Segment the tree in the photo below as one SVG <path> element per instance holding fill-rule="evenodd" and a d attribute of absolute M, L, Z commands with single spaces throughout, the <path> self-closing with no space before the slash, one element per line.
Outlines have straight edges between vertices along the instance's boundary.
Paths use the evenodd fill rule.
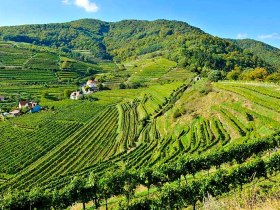
<path fill-rule="evenodd" d="M 95 71 L 92 67 L 88 67 L 86 71 L 86 75 L 88 75 L 89 76 L 94 74 L 95 72 Z"/>
<path fill-rule="evenodd" d="M 100 205 L 100 190 L 99 179 L 95 174 L 91 173 L 89 176 L 87 183 L 87 187 L 89 190 L 90 191 L 89 194 L 93 202 L 93 205 L 94 203 L 96 210 Z"/>
<path fill-rule="evenodd" d="M 176 183 L 171 183 L 173 184 L 166 183 L 162 188 L 160 194 L 160 200 L 161 208 L 164 209 L 180 209 L 184 206 L 182 188 Z"/>
<path fill-rule="evenodd" d="M 64 69 L 66 69 L 70 67 L 71 62 L 70 62 L 66 60 L 62 62 L 64 63 L 61 64 L 61 68 Z"/>
<path fill-rule="evenodd" d="M 268 71 L 264 68 L 258 68 L 254 69 L 250 69 L 243 72 L 242 73 L 240 76 L 241 79 L 244 80 L 254 80 L 263 81 L 268 75 Z"/>
<path fill-rule="evenodd" d="M 156 186 L 162 186 L 166 179 L 165 175 L 163 174 L 161 170 L 159 170 L 156 168 L 144 168 L 140 173 L 139 182 L 148 188 L 148 194 L 149 196 L 151 186 L 153 185 Z"/>
<path fill-rule="evenodd" d="M 265 78 L 265 81 L 271 82 L 280 83 L 280 73 L 274 73 L 270 75 Z"/>
<path fill-rule="evenodd" d="M 35 188 L 31 190 L 29 194 L 30 208 L 35 207 L 39 209 L 49 209 L 51 207 L 52 195 L 48 190 L 44 191 L 43 189 L 39 188 Z"/>
<path fill-rule="evenodd" d="M 133 195 L 136 188 L 139 183 L 139 177 L 135 171 L 128 171 L 126 168 L 122 173 L 122 178 L 124 182 L 123 188 L 123 192 L 126 197 L 128 205 L 129 205 L 130 200 Z"/>
<path fill-rule="evenodd" d="M 239 66 L 235 66 L 235 68 L 227 74 L 227 79 L 232 80 L 238 80 L 241 73 L 241 68 Z"/>
<path fill-rule="evenodd" d="M 124 83 L 120 83 L 119 88 L 122 89 L 126 89 L 126 85 Z"/>
<path fill-rule="evenodd" d="M 208 76 L 208 79 L 211 81 L 216 82 L 222 79 L 222 75 L 221 71 L 217 70 L 214 70 L 210 72 Z"/>
<path fill-rule="evenodd" d="M 267 69 L 263 68 L 256 68 L 256 69 L 252 71 L 250 77 L 251 75 L 251 80 L 258 80 L 262 81 L 268 76 L 268 72 Z"/>
<path fill-rule="evenodd" d="M 16 210 L 19 209 L 29 209 L 30 207 L 30 203 L 28 195 L 29 194 L 23 191 L 15 190 L 14 189 L 13 193 L 9 192 L 6 194 L 4 196 L 3 208 L 6 209 Z"/>
<path fill-rule="evenodd" d="M 105 199 L 106 206 L 106 210 L 108 210 L 108 199 L 113 195 L 114 189 L 112 189 L 111 183 L 112 185 L 111 179 L 111 175 L 110 173 L 106 173 L 106 175 L 105 173 L 99 181 L 100 191 L 100 193 L 101 197 Z"/>
<path fill-rule="evenodd" d="M 72 92 L 71 90 L 67 89 L 65 89 L 64 92 L 64 96 L 65 98 L 69 98 Z"/>

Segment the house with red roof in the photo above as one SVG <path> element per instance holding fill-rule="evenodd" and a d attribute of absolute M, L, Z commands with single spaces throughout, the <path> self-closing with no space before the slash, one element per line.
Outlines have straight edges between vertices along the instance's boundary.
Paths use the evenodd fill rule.
<path fill-rule="evenodd" d="M 19 101 L 19 106 L 18 104 L 19 109 L 26 108 L 30 108 L 31 109 L 35 107 L 35 106 L 39 104 L 35 102 L 29 102 L 24 100 L 20 100 L 22 101 Z"/>

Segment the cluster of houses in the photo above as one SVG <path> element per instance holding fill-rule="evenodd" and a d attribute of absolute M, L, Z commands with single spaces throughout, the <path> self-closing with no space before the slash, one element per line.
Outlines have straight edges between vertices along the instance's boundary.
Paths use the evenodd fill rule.
<path fill-rule="evenodd" d="M 78 100 L 82 98 L 85 95 L 91 94 L 95 92 L 99 91 L 98 84 L 98 82 L 94 80 L 88 80 L 86 84 L 82 85 L 81 90 L 82 91 L 76 91 L 71 93 L 70 98 L 70 99 L 74 100 Z"/>
<path fill-rule="evenodd" d="M 19 101 L 18 108 L 10 112 L 5 112 L 1 114 L 1 117 L 16 117 L 21 115 L 24 108 L 25 109 L 29 110 L 30 113 L 35 113 L 41 111 L 41 106 L 36 102 L 34 102 L 30 101 L 32 102 L 21 100 L 23 101 Z"/>

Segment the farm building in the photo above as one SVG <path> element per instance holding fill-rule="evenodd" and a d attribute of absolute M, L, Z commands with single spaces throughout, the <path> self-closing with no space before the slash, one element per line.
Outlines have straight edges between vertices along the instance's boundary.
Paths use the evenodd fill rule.
<path fill-rule="evenodd" d="M 5 96 L 0 96 L 0 101 L 5 101 Z"/>
<path fill-rule="evenodd" d="M 79 99 L 83 96 L 82 95 L 79 91 L 76 91 L 72 93 L 71 92 L 70 99 L 74 100 L 78 100 Z"/>
<path fill-rule="evenodd" d="M 88 80 L 86 84 L 82 86 L 82 90 L 84 94 L 90 94 L 99 90 L 98 86 L 98 82 L 93 80 Z"/>
<path fill-rule="evenodd" d="M 23 101 L 23 100 L 19 102 L 19 107 L 18 105 L 19 109 L 26 108 L 30 107 L 29 108 L 31 109 L 35 107 L 38 103 L 34 102 Z"/>
<path fill-rule="evenodd" d="M 97 88 L 97 82 L 94 80 L 88 80 L 86 84 L 88 87 L 93 88 Z"/>
<path fill-rule="evenodd" d="M 40 111 L 41 110 L 41 106 L 37 104 L 37 105 L 30 110 L 31 113 L 36 113 Z"/>
<path fill-rule="evenodd" d="M 19 111 L 21 110 L 12 110 L 14 111 L 10 112 L 10 116 L 13 117 L 19 116 L 21 112 Z"/>

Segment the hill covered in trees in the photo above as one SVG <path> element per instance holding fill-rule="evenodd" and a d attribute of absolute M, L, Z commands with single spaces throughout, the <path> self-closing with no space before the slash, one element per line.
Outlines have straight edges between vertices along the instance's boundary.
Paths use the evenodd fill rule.
<path fill-rule="evenodd" d="M 233 42 L 243 49 L 253 53 L 254 54 L 260 57 L 268 63 L 269 63 L 274 66 L 278 69 L 280 69 L 280 51 L 279 49 L 266 44 L 262 42 L 250 39 L 244 39 L 242 40 L 230 40 Z"/>
<path fill-rule="evenodd" d="M 71 22 L 54 24 L 29 25 L 6 27 L 0 27 L 0 37 L 5 41 L 26 42 L 41 46 L 46 46 L 58 49 L 63 52 L 85 61 L 95 62 L 98 60 L 113 60 L 118 62 L 130 59 L 134 59 L 139 56 L 151 53 L 154 56 L 162 56 L 178 63 L 179 66 L 184 67 L 188 66 L 194 71 L 200 73 L 204 70 L 208 69 L 221 70 L 228 72 L 232 70 L 236 67 L 243 69 L 261 67 L 266 67 L 269 72 L 274 72 L 278 67 L 272 59 L 267 59 L 262 49 L 260 54 L 246 49 L 245 45 L 241 46 L 239 43 L 215 37 L 202 31 L 201 29 L 191 26 L 185 22 L 164 20 L 147 21 L 131 20 L 126 20 L 118 22 L 104 22 L 99 20 L 89 19 L 84 19 Z"/>

